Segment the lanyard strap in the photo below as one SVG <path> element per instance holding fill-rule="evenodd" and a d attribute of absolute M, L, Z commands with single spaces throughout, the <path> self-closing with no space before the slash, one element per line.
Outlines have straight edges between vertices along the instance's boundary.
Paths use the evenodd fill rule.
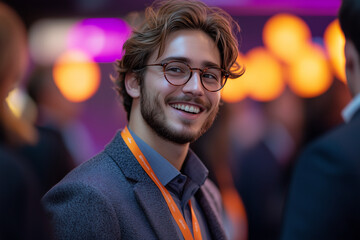
<path fill-rule="evenodd" d="M 149 164 L 147 160 L 137 145 L 126 126 L 121 133 L 122 138 L 137 160 L 142 167 L 148 175 L 157 186 L 161 192 L 165 200 L 172 215 L 183 235 L 185 240 L 193 240 L 191 232 L 183 216 L 172 197 L 168 191 L 161 183 L 155 174 L 155 173 Z M 191 204 L 191 202 L 189 199 L 189 206 L 191 211 L 193 228 L 195 240 L 202 240 L 202 238 L 199 224 Z"/>

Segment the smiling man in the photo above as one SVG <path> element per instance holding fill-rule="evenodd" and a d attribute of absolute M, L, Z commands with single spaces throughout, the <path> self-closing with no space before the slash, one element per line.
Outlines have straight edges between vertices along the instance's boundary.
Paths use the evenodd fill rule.
<path fill-rule="evenodd" d="M 204 165 L 189 148 L 189 144 L 197 139 L 212 125 L 219 108 L 221 89 L 229 78 L 236 78 L 243 74 L 243 70 L 235 63 L 238 53 L 238 42 L 235 34 L 240 28 L 231 17 L 219 8 L 211 8 L 199 1 L 188 1 L 173 0 L 156 2 L 146 10 L 144 25 L 134 32 L 124 45 L 124 56 L 117 63 L 118 76 L 115 81 L 129 119 L 127 127 L 117 133 L 114 138 L 101 153 L 74 170 L 44 196 L 43 202 L 52 220 L 57 239 L 222 239 L 226 238 L 221 216 L 222 206 L 219 192 L 211 181 L 207 178 L 208 172 Z"/>

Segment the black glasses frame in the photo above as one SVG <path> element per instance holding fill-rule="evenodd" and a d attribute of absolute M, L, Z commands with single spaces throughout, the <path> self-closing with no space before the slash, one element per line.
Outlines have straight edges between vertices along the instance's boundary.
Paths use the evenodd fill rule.
<path fill-rule="evenodd" d="M 205 89 L 210 92 L 216 92 L 221 90 L 225 85 L 230 74 L 229 72 L 221 68 L 217 67 L 208 67 L 203 69 L 199 68 L 193 68 L 188 64 L 185 62 L 174 60 L 175 61 L 170 61 L 165 63 L 153 64 L 144 65 L 146 66 L 144 67 L 151 66 L 162 66 L 163 68 L 163 73 L 165 78 L 171 85 L 176 86 L 182 86 L 186 84 L 191 78 L 193 74 L 193 71 L 196 70 L 200 71 L 201 74 L 200 75 L 201 83 L 204 88 Z M 168 79 L 165 72 L 166 72 L 166 66 L 171 63 L 173 63 L 176 62 L 184 64 L 189 68 L 190 72 L 189 78 L 183 84 L 179 84 L 179 85 L 173 83 L 169 80 Z M 220 88 L 216 90 L 210 90 L 204 85 L 202 77 L 203 73 L 205 73 L 209 68 L 213 69 L 217 69 L 221 71 L 222 75 L 223 78 L 224 76 L 224 81 L 220 81 L 223 82 Z"/>

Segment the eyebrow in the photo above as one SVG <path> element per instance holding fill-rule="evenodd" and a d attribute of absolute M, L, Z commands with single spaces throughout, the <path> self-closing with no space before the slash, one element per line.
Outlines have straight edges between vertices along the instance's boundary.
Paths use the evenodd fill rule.
<path fill-rule="evenodd" d="M 161 63 L 165 63 L 171 61 L 179 61 L 184 62 L 190 65 L 191 65 L 191 60 L 188 58 L 184 57 L 170 56 L 172 57 L 168 57 L 162 60 L 161 59 Z M 212 67 L 221 68 L 220 66 L 212 62 L 208 61 L 203 61 L 201 65 L 203 65 L 200 67 Z"/>

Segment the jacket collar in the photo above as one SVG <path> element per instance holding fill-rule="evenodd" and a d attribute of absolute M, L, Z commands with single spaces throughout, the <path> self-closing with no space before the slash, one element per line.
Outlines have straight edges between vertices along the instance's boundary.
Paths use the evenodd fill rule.
<path fill-rule="evenodd" d="M 359 93 L 352 99 L 342 111 L 341 113 L 343 118 L 346 123 L 349 123 L 356 115 L 359 116 L 360 112 L 360 93 Z"/>

